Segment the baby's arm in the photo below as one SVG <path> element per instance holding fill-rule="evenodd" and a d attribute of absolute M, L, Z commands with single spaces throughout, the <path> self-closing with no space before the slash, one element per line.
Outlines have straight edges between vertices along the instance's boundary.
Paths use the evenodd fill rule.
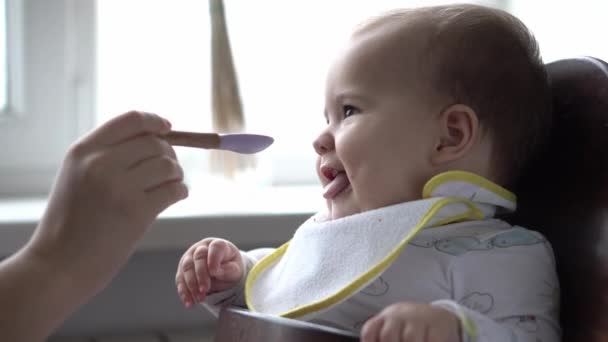
<path fill-rule="evenodd" d="M 451 270 L 454 300 L 435 301 L 433 305 L 441 306 L 459 316 L 463 330 L 463 341 L 496 342 L 505 341 L 534 341 L 552 342 L 560 340 L 560 329 L 558 323 L 559 287 L 551 248 L 546 242 L 534 245 L 505 248 L 496 247 L 492 250 L 483 252 L 471 252 L 456 259 Z"/>

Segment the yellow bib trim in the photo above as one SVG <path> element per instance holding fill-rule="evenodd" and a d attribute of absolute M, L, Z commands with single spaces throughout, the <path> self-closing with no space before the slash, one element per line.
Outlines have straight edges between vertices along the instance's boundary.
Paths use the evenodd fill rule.
<path fill-rule="evenodd" d="M 473 220 L 482 219 L 483 215 L 473 202 L 466 199 L 446 197 L 447 198 L 439 198 L 425 214 L 421 220 L 412 231 L 389 255 L 360 276 L 356 278 L 349 284 L 336 293 L 318 301 L 298 307 L 286 312 L 279 314 L 279 316 L 290 318 L 296 318 L 316 312 L 332 306 L 345 299 L 359 289 L 374 279 L 392 263 L 399 255 L 413 236 L 417 234 L 420 230 L 426 227 L 429 222 L 438 211 L 445 206 L 452 203 L 465 203 L 470 208 L 467 212 L 452 216 L 433 224 L 433 226 L 446 224 L 464 220 Z M 290 243 L 288 241 L 272 253 L 264 258 L 253 267 L 246 280 L 245 289 L 245 297 L 248 308 L 253 311 L 259 311 L 252 305 L 252 288 L 254 283 L 263 272 L 271 265 L 281 258 L 286 252 Z"/>
<path fill-rule="evenodd" d="M 517 202 L 516 195 L 508 190 L 488 180 L 473 173 L 462 171 L 450 171 L 436 175 L 425 184 L 423 190 L 423 198 L 427 198 L 431 197 L 436 188 L 440 185 L 449 182 L 459 181 L 462 182 L 466 182 L 488 190 L 508 201 L 513 202 Z"/>

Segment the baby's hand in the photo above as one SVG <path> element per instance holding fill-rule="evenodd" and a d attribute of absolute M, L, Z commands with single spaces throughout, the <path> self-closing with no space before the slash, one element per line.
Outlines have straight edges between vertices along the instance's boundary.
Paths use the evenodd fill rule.
<path fill-rule="evenodd" d="M 426 304 L 415 304 L 402 302 L 390 306 L 386 308 L 377 315 L 368 320 L 362 328 L 361 340 L 363 342 L 460 342 L 459 320 L 453 313 L 441 308 Z"/>
<path fill-rule="evenodd" d="M 208 294 L 228 289 L 238 284 L 244 274 L 242 259 L 238 248 L 230 242 L 222 239 L 214 238 L 206 238 L 192 245 L 184 254 L 179 263 L 176 276 L 176 283 L 178 295 L 188 309 L 194 303 L 203 301 Z"/>

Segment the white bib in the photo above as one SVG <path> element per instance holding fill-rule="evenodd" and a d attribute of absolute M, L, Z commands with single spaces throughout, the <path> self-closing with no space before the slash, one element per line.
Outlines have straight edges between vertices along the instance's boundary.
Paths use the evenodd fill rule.
<path fill-rule="evenodd" d="M 377 277 L 392 263 L 414 235 L 423 228 L 447 224 L 458 221 L 483 219 L 493 216 L 497 205 L 514 210 L 514 197 L 508 192 L 497 194 L 481 184 L 480 177 L 462 172 L 448 172 L 430 180 L 425 189 L 431 196 L 439 191 L 443 194 L 448 187 L 440 185 L 450 182 L 454 183 L 458 193 L 466 193 L 467 197 L 433 197 L 381 208 L 333 220 L 324 220 L 324 214 L 318 214 L 310 218 L 299 227 L 291 240 L 256 264 L 251 271 L 246 281 L 245 290 L 247 304 L 250 310 L 270 314 L 294 318 L 310 317 L 319 312 L 343 301 L 363 288 Z M 485 191 L 477 191 L 473 197 L 475 201 L 470 200 L 471 187 L 478 188 L 483 187 Z"/>

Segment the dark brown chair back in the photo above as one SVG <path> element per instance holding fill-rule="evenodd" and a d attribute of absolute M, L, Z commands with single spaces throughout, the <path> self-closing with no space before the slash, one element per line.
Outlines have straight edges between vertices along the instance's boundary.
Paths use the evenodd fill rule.
<path fill-rule="evenodd" d="M 596 58 L 581 58 L 556 61 L 547 65 L 552 89 L 554 120 L 549 142 L 540 156 L 530 164 L 516 190 L 518 197 L 518 210 L 511 222 L 542 232 L 552 244 L 555 253 L 561 288 L 561 321 L 563 332 L 563 341 L 608 341 L 608 208 L 608 64 Z"/>

